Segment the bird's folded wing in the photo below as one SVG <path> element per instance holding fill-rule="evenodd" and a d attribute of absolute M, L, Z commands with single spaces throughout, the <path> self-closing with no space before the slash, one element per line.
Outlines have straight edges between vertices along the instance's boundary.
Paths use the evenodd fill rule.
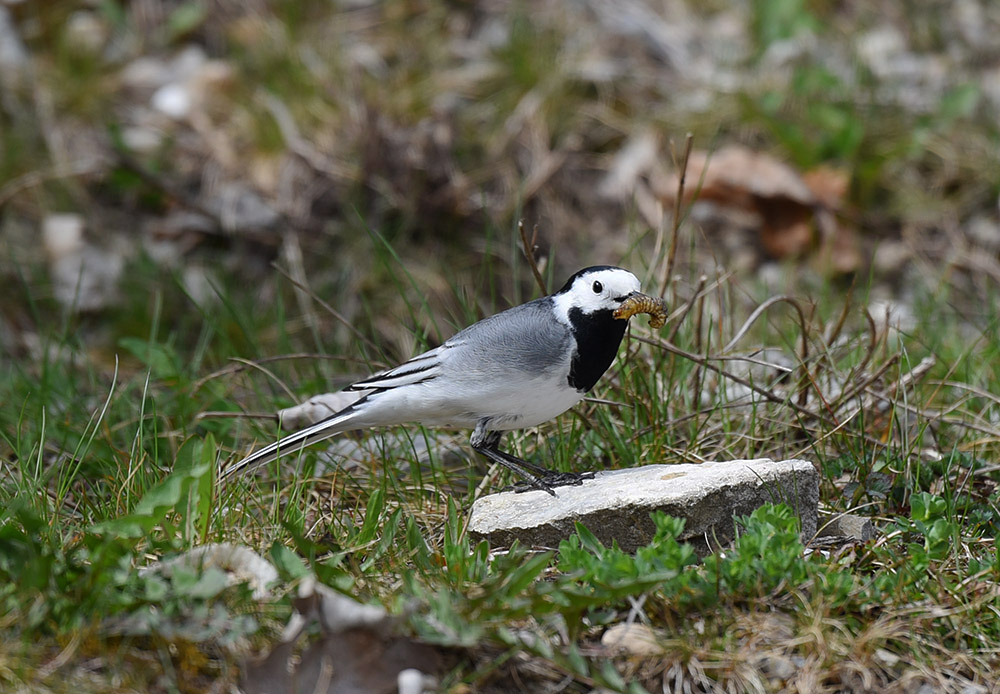
<path fill-rule="evenodd" d="M 446 344 L 419 355 L 398 366 L 374 375 L 364 380 L 352 384 L 343 390 L 349 391 L 368 390 L 381 390 L 394 388 L 426 382 L 439 375 L 442 351 L 448 348 Z"/>

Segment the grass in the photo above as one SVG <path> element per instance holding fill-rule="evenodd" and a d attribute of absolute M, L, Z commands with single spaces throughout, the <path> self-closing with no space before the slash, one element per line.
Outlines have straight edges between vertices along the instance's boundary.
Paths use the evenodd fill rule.
<path fill-rule="evenodd" d="M 964 682 L 990 683 L 999 639 L 991 583 L 998 576 L 995 447 L 989 416 L 998 384 L 988 356 L 997 350 L 995 326 L 985 325 L 973 341 L 940 331 L 948 311 L 933 301 L 910 335 L 875 331 L 850 306 L 812 306 L 801 325 L 787 304 L 763 311 L 719 360 L 744 319 L 715 312 L 743 288 L 725 280 L 694 296 L 698 283 L 679 287 L 672 303 L 684 314 L 670 342 L 635 323 L 616 363 L 595 394 L 626 406 L 587 404 L 549 425 L 511 437 L 515 450 L 560 469 L 616 468 L 669 460 L 802 455 L 822 465 L 822 503 L 829 512 L 853 511 L 874 517 L 884 533 L 874 542 L 827 554 L 803 551 L 794 517 L 783 507 L 765 507 L 744 520 L 737 546 L 700 563 L 676 540 L 678 522 L 659 517 L 657 539 L 633 555 L 601 546 L 583 526 L 554 553 L 531 553 L 520 547 L 496 556 L 464 535 L 466 512 L 486 468 L 446 433 L 416 429 L 369 434 L 348 448 L 350 465 L 329 462 L 322 448 L 221 490 L 213 484 L 216 466 L 245 452 L 248 441 L 274 438 L 275 425 L 239 417 L 241 411 L 267 411 L 365 370 L 350 359 L 265 359 L 280 353 L 312 350 L 337 320 L 318 310 L 314 326 L 294 320 L 293 289 L 286 285 L 266 312 L 233 290 L 235 278 L 223 277 L 212 310 L 191 303 L 172 320 L 158 296 L 118 340 L 118 362 L 80 351 L 77 318 L 41 325 L 42 359 L 16 359 L 4 378 L 2 421 L 4 466 L 0 566 L 6 643 L 3 655 L 5 687 L 49 691 L 84 688 L 189 691 L 236 677 L 241 660 L 270 641 L 291 609 L 289 596 L 262 606 L 243 586 L 229 587 L 210 571 L 166 578 L 137 569 L 209 541 L 245 544 L 285 567 L 278 593 L 290 591 L 304 571 L 337 588 L 404 614 L 404 628 L 426 641 L 459 650 L 463 658 L 443 677 L 446 691 L 491 691 L 516 676 L 528 689 L 564 679 L 572 690 L 653 691 L 661 681 L 765 691 L 782 686 L 769 671 L 787 660 L 798 665 L 784 683 L 813 681 L 848 689 L 918 680 L 949 688 Z M 603 627 L 634 619 L 659 629 L 662 654 L 649 658 L 614 657 L 595 647 Z M 435 313 L 396 253 L 382 260 L 388 291 L 411 295 L 403 325 L 418 327 Z M 330 353 L 362 354 L 366 347 L 353 335 L 327 347 Z M 929 373 L 905 386 L 907 373 L 930 354 L 939 357 Z M 413 337 L 418 349 L 450 331 L 440 325 Z M 457 285 L 453 293 L 462 317 L 478 313 Z M 25 277 L 24 297 L 40 293 L 37 276 Z M 56 312 L 51 299 L 37 299 L 36 316 Z M 735 358 L 755 354 L 785 370 Z M 232 417 L 200 418 L 200 412 L 230 412 Z M 803 329 L 809 355 L 800 363 Z M 622 261 L 641 271 L 643 259 Z M 237 354 L 256 361 L 228 363 Z"/>

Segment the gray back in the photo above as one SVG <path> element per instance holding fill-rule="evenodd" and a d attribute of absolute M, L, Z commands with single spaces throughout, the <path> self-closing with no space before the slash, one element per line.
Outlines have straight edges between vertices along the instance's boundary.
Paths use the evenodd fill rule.
<path fill-rule="evenodd" d="M 556 319 L 550 297 L 544 297 L 512 308 L 487 318 L 464 329 L 445 342 L 444 346 L 449 349 L 449 368 L 474 370 L 479 364 L 489 363 L 496 364 L 534 376 L 563 364 L 569 369 L 571 336 L 569 327 Z"/>

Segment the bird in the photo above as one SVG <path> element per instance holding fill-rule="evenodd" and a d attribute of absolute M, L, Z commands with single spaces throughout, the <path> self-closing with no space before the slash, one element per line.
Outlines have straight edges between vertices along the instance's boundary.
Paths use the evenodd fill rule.
<path fill-rule="evenodd" d="M 631 315 L 650 312 L 655 328 L 663 324 L 662 300 L 643 295 L 638 277 L 623 268 L 598 264 L 578 271 L 555 293 L 510 308 L 471 324 L 438 346 L 403 363 L 347 386 L 344 390 L 362 394 L 359 399 L 330 416 L 247 455 L 242 460 L 221 470 L 223 480 L 251 471 L 284 455 L 347 431 L 407 424 L 471 430 L 471 449 L 524 479 L 516 490 L 540 489 L 555 496 L 554 487 L 580 484 L 593 474 L 555 472 L 500 450 L 501 439 L 507 431 L 533 427 L 558 416 L 582 400 L 613 363 Z"/>

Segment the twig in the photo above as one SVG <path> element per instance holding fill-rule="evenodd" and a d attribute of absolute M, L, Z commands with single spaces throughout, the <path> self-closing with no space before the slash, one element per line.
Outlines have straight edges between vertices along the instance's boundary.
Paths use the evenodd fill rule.
<path fill-rule="evenodd" d="M 883 377 L 887 371 L 895 365 L 900 360 L 900 355 L 897 353 L 891 355 L 878 369 L 867 377 L 862 381 L 845 390 L 844 394 L 834 403 L 830 406 L 833 411 L 837 410 L 856 396 L 862 392 L 874 392 L 870 390 L 872 385 Z M 891 399 L 882 395 L 883 399 Z"/>
<path fill-rule="evenodd" d="M 635 406 L 633 404 L 616 401 L 594 397 L 585 397 L 583 401 L 590 403 L 610 406 L 620 408 L 631 408 Z"/>
<path fill-rule="evenodd" d="M 256 99 L 268 109 L 290 151 L 304 161 L 315 171 L 329 178 L 356 182 L 361 178 L 358 174 L 321 153 L 307 140 L 301 136 L 293 116 L 287 106 L 273 94 L 260 88 L 255 95 Z"/>
<path fill-rule="evenodd" d="M 915 366 L 907 372 L 903 374 L 892 384 L 886 389 L 886 393 L 890 398 L 894 398 L 898 395 L 900 390 L 906 391 L 913 387 L 916 382 L 921 379 L 933 368 L 936 363 L 936 358 L 932 355 L 925 357 Z"/>
<path fill-rule="evenodd" d="M 689 131 L 686 135 L 685 149 L 683 157 L 678 166 L 678 185 L 674 205 L 672 231 L 665 271 L 661 277 L 660 290 L 661 295 L 665 294 L 670 278 L 673 273 L 678 245 L 680 228 L 682 219 L 681 214 L 682 202 L 686 180 L 686 173 L 693 142 L 693 136 Z M 676 153 L 672 151 L 672 155 L 676 163 Z M 673 146 L 671 141 L 671 150 Z"/>
<path fill-rule="evenodd" d="M 518 228 L 522 243 L 522 249 L 537 284 L 543 295 L 549 294 L 547 288 L 537 263 L 534 253 L 535 243 L 537 236 L 537 226 L 533 227 L 533 239 L 529 242 L 523 220 L 518 220 Z"/>
<path fill-rule="evenodd" d="M 867 320 L 870 338 L 864 355 L 860 363 L 852 370 L 845 383 L 855 382 L 863 373 L 874 356 L 878 346 L 878 332 L 873 319 L 869 311 L 865 310 L 864 314 Z M 868 388 L 876 379 L 881 377 L 887 367 L 899 359 L 899 353 L 889 358 L 886 365 L 877 370 L 877 375 L 872 378 L 865 377 L 864 381 L 858 381 L 855 386 L 849 388 L 845 387 L 836 400 L 828 405 L 833 412 L 837 410 L 864 389 Z"/>
<path fill-rule="evenodd" d="M 971 421 L 967 418 L 951 417 L 938 411 L 918 407 L 901 402 L 894 402 L 893 406 L 910 414 L 930 420 L 966 429 L 989 436 L 1000 441 L 1000 428 L 994 427 L 986 423 L 979 423 Z M 870 395 L 880 399 L 885 397 L 883 393 L 868 391 Z M 852 417 L 863 411 L 865 407 L 859 407 L 848 416 Z M 884 446 L 884 442 L 879 443 Z"/>
<path fill-rule="evenodd" d="M 807 368 L 808 352 L 807 323 L 804 312 L 800 304 L 794 298 L 784 295 L 778 295 L 763 302 L 755 309 L 722 351 L 726 352 L 730 350 L 738 340 L 742 338 L 749 328 L 760 316 L 765 310 L 779 302 L 790 304 L 795 310 L 798 316 L 801 334 L 801 348 L 800 363 L 804 373 L 804 377 L 801 381 L 798 392 L 799 396 L 798 400 L 800 405 L 805 406 L 807 399 L 807 392 L 808 386 L 811 382 L 822 397 L 821 389 L 814 382 Z"/>
<path fill-rule="evenodd" d="M 194 419 L 196 422 L 208 419 L 249 419 L 278 421 L 278 416 L 274 413 L 252 413 L 225 411 L 204 411 L 195 415 Z"/>
<path fill-rule="evenodd" d="M 971 384 L 955 381 L 944 379 L 946 380 L 933 380 L 927 381 L 928 385 L 932 385 L 939 388 L 943 386 L 951 388 L 965 390 L 975 396 L 992 401 L 996 405 L 1000 405 L 1000 395 L 988 391 L 984 389 Z"/>
<path fill-rule="evenodd" d="M 223 222 L 219 215 L 206 207 L 199 201 L 180 186 L 176 185 L 165 178 L 150 171 L 127 153 L 120 151 L 116 151 L 117 165 L 135 174 L 145 183 L 165 194 L 183 207 L 198 213 L 210 220 L 214 227 L 211 231 L 227 236 Z"/>
<path fill-rule="evenodd" d="M 803 332 L 802 353 L 800 358 L 804 361 L 808 358 L 807 345 L 805 338 L 805 322 L 804 313 L 796 300 L 790 296 L 784 295 L 778 295 L 770 298 L 760 304 L 751 314 L 722 350 L 722 352 L 727 352 L 733 348 L 738 341 L 742 338 L 749 328 L 760 316 L 763 312 L 776 303 L 787 303 L 793 306 L 796 310 L 798 314 L 801 328 Z"/>
<path fill-rule="evenodd" d="M 283 236 L 282 247 L 283 255 L 288 265 L 288 272 L 295 279 L 296 285 L 295 297 L 300 311 L 304 318 L 317 343 L 321 343 L 318 330 L 319 320 L 315 308 L 309 299 L 316 294 L 300 287 L 308 287 L 308 281 L 305 268 L 303 255 L 298 233 L 294 230 L 290 230 Z"/>
<path fill-rule="evenodd" d="M 878 329 L 875 324 L 874 320 L 869 311 L 865 308 L 864 313 L 867 322 L 870 338 L 864 355 L 859 365 L 853 370 L 853 374 L 850 380 L 854 380 L 857 376 L 861 375 L 871 362 L 878 347 L 879 341 Z"/>
<path fill-rule="evenodd" d="M 273 380 L 279 388 L 283 390 L 289 398 L 297 404 L 300 404 L 300 401 L 294 392 L 272 371 L 263 367 L 263 366 L 250 360 L 236 358 L 232 360 L 243 364 L 249 367 L 260 371 Z"/>
<path fill-rule="evenodd" d="M 668 342 L 672 342 L 684 320 L 700 296 L 708 279 L 705 275 L 701 275 L 692 297 L 688 300 L 678 316 L 673 322 L 670 332 L 666 338 Z"/>
<path fill-rule="evenodd" d="M 720 411 L 727 410 L 734 410 L 746 407 L 746 403 L 734 400 L 724 404 L 715 402 L 698 410 L 657 423 L 658 427 L 675 427 L 691 420 L 706 416 L 717 415 Z M 653 431 L 653 425 L 647 425 L 637 430 L 634 430 L 628 439 L 629 443 L 637 441 L 641 437 Z M 741 399 L 751 399 L 750 395 L 743 395 Z"/>
<path fill-rule="evenodd" d="M 789 407 L 806 418 L 818 420 L 830 427 L 841 427 L 843 423 L 837 421 L 831 417 L 811 410 L 797 403 L 787 396 L 782 396 L 758 385 L 751 380 L 736 375 L 725 370 L 713 363 L 718 358 L 714 357 L 704 357 L 678 347 L 661 339 L 634 335 L 633 339 L 667 351 L 694 362 L 716 373 L 757 393 L 771 402 Z M 873 445 L 884 446 L 884 442 L 864 433 L 865 439 Z"/>
<path fill-rule="evenodd" d="M 695 316 L 694 337 L 695 354 L 702 354 L 702 342 L 705 295 L 699 295 L 697 301 L 697 308 Z M 694 370 L 692 376 L 692 409 L 696 409 L 701 396 L 700 391 L 702 376 L 704 372 L 704 363 Z"/>
<path fill-rule="evenodd" d="M 356 362 L 366 364 L 363 360 L 318 353 L 293 353 L 262 358 L 253 361 L 254 365 L 277 361 L 304 359 L 314 360 L 319 359 Z M 244 361 L 237 364 L 231 364 L 215 371 L 199 379 L 193 384 L 192 393 L 198 392 L 208 382 L 220 377 L 237 373 L 250 368 Z"/>
<path fill-rule="evenodd" d="M 855 285 L 853 281 L 848 290 L 847 295 L 844 301 L 843 308 L 836 322 L 828 329 L 823 337 L 826 344 L 830 345 L 839 337 L 845 324 L 850 311 Z"/>
<path fill-rule="evenodd" d="M 95 157 L 74 162 L 64 165 L 57 165 L 44 170 L 31 171 L 6 182 L 0 189 L 0 210 L 18 194 L 24 191 L 38 186 L 52 180 L 81 177 L 100 172 L 108 168 L 108 160 L 102 157 Z"/>
<path fill-rule="evenodd" d="M 748 355 L 720 355 L 711 357 L 716 361 L 721 362 L 739 362 L 761 366 L 781 374 L 789 374 L 794 372 L 793 368 L 764 360 L 753 355 L 765 351 L 763 347 L 756 351 Z"/>

